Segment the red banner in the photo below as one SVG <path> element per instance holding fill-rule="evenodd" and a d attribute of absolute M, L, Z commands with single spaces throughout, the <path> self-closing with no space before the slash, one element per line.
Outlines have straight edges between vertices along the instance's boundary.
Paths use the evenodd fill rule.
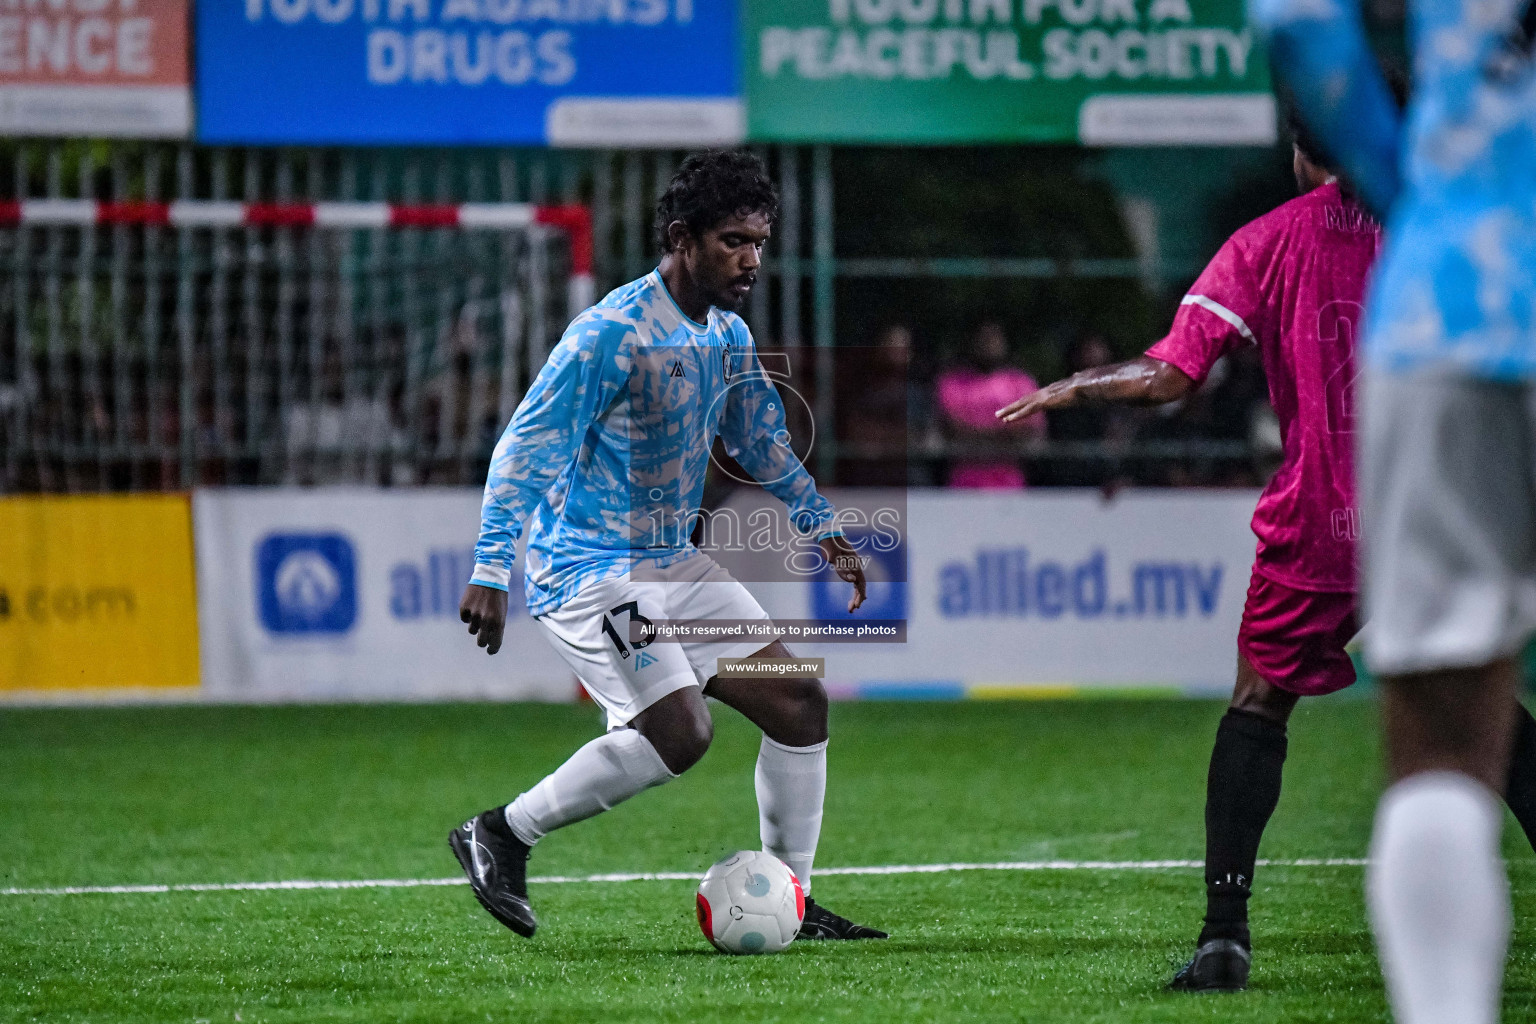
<path fill-rule="evenodd" d="M 190 128 L 188 13 L 187 0 L 0 0 L 0 132 L 19 134 L 175 137 L 186 135 Z"/>

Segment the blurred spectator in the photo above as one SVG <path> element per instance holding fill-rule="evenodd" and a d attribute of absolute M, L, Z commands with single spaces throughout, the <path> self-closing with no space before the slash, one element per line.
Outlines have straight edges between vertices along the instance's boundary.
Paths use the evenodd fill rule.
<path fill-rule="evenodd" d="M 318 400 L 294 400 L 284 413 L 284 438 L 286 453 L 282 483 L 310 485 L 329 481 L 377 482 L 359 468 L 363 453 L 380 448 L 398 449 L 405 445 L 405 435 L 386 398 L 360 394 L 346 395 L 346 370 L 337 343 L 328 344 L 318 384 Z M 299 385 L 307 390 L 309 382 L 301 379 Z"/>
<path fill-rule="evenodd" d="M 1125 442 L 1135 431 L 1136 411 L 1122 406 L 1081 406 L 1047 413 L 1050 440 L 1070 443 Z M 1118 466 L 1109 459 L 1065 457 L 1047 462 L 1048 480 L 1056 486 L 1104 487 L 1118 476 Z M 1065 376 L 1114 362 L 1114 354 L 1103 337 L 1095 332 L 1086 332 L 1078 335 L 1067 350 Z"/>
<path fill-rule="evenodd" d="M 838 482 L 856 486 L 905 486 L 909 483 L 908 460 L 909 438 L 916 436 L 919 423 L 925 419 L 926 390 L 912 380 L 912 331 L 904 324 L 892 323 L 879 328 L 872 346 L 838 352 L 840 436 L 845 439 L 853 456 L 839 465 Z"/>
<path fill-rule="evenodd" d="M 1267 388 L 1257 348 L 1250 346 L 1238 350 L 1218 361 L 1202 386 L 1187 398 L 1152 410 L 1138 435 L 1138 440 L 1197 443 L 1204 441 L 1250 443 L 1262 438 L 1262 426 L 1269 413 Z M 1257 486 L 1263 483 L 1276 464 L 1266 465 L 1262 451 L 1237 457 L 1190 457 L 1179 461 L 1149 460 L 1140 466 L 1136 475 L 1140 482 L 1155 486 Z"/>
<path fill-rule="evenodd" d="M 984 321 L 975 329 L 969 346 L 967 364 L 941 374 L 936 386 L 936 403 L 944 430 L 952 448 L 964 453 L 950 464 L 949 487 L 981 489 L 1020 489 L 1027 483 L 1018 458 L 986 457 L 987 450 L 1000 448 L 1021 437 L 1040 437 L 1045 431 L 1044 417 L 1036 416 L 1017 424 L 1004 424 L 997 420 L 995 410 L 1038 389 L 1038 384 L 1028 373 L 1007 363 L 1009 353 L 1007 339 L 1002 327 L 994 321 Z"/>

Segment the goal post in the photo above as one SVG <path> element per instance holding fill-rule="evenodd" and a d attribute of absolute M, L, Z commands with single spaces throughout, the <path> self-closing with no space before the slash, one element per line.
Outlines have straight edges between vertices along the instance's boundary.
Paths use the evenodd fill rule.
<path fill-rule="evenodd" d="M 166 490 L 202 484 L 359 483 L 462 483 L 480 479 L 490 447 L 565 324 L 594 300 L 592 219 L 585 206 L 520 203 L 402 204 L 367 202 L 118 201 L 27 199 L 0 202 L 0 263 L 12 272 L 0 295 L 0 491 Z"/>

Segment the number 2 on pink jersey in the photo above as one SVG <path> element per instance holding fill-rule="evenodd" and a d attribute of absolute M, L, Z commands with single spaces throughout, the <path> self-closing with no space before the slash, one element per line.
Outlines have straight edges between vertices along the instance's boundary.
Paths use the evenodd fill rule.
<path fill-rule="evenodd" d="M 1355 429 L 1354 389 L 1359 374 L 1352 357 L 1354 344 L 1358 335 L 1357 328 L 1364 312 L 1361 303 L 1345 300 L 1335 300 L 1325 304 L 1318 312 L 1318 336 L 1321 347 L 1325 350 L 1342 340 L 1343 348 L 1339 364 L 1329 376 L 1324 385 L 1328 429 L 1330 433 L 1353 433 Z"/>

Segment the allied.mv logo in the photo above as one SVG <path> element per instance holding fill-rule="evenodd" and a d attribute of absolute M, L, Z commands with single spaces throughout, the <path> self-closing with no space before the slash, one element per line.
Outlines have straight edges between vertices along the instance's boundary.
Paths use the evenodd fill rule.
<path fill-rule="evenodd" d="M 349 540 L 338 533 L 318 534 L 272 534 L 261 540 L 256 553 L 258 611 L 263 626 L 270 632 L 280 634 L 336 634 L 348 632 L 356 622 L 358 606 L 355 551 Z"/>

